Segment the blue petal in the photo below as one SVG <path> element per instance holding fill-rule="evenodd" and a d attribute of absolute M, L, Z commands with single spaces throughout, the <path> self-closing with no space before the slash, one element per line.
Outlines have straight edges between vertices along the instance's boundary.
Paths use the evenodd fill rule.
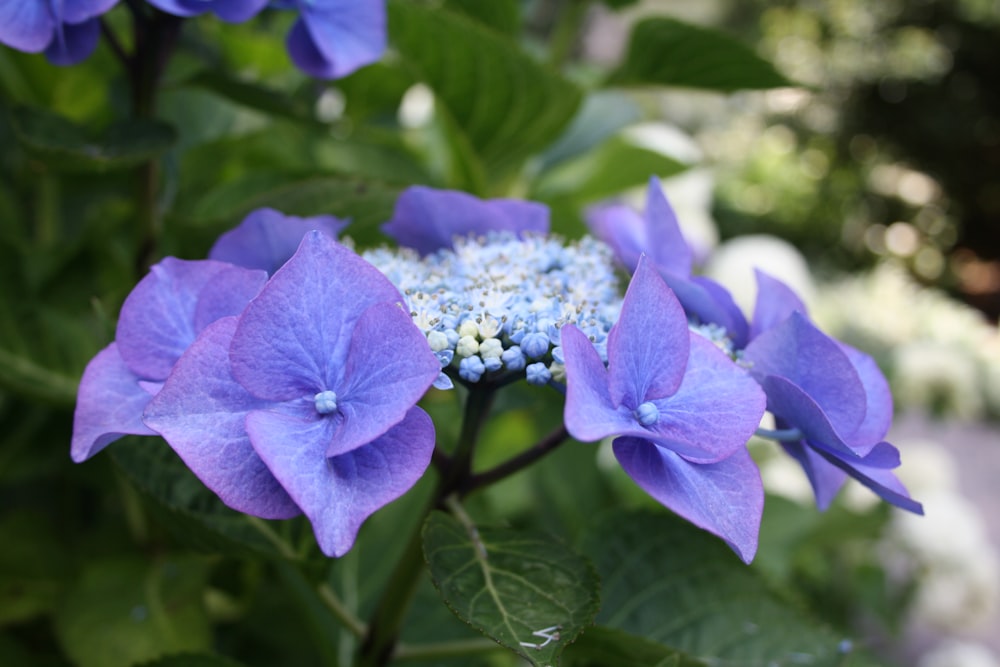
<path fill-rule="evenodd" d="M 630 273 L 634 272 L 641 256 L 649 247 L 645 218 L 625 204 L 612 203 L 602 204 L 588 208 L 585 214 L 586 223 L 596 237 L 612 248 L 616 260 Z"/>
<path fill-rule="evenodd" d="M 758 469 L 745 448 L 741 448 L 724 460 L 710 464 L 694 464 L 648 441 L 636 438 L 619 438 L 614 441 L 613 447 L 615 455 L 622 467 L 637 484 L 655 499 L 677 514 L 699 527 L 722 538 L 744 562 L 749 563 L 756 553 L 764 499 L 763 487 Z"/>
<path fill-rule="evenodd" d="M 349 453 L 333 458 L 326 457 L 329 420 L 306 421 L 278 413 L 258 412 L 250 415 L 247 422 L 256 450 L 310 520 L 321 550 L 329 556 L 341 556 L 352 548 L 361 524 L 375 511 L 402 495 L 418 481 L 428 466 L 434 446 L 434 427 L 428 415 L 418 408 L 413 408 L 402 421 L 378 439 Z"/>
<path fill-rule="evenodd" d="M 192 17 L 210 11 L 224 21 L 235 23 L 246 21 L 261 11 L 267 5 L 267 0 L 147 0 L 150 4 L 167 13 L 182 17 Z"/>
<path fill-rule="evenodd" d="M 893 400 L 889 384 L 876 363 L 870 356 L 848 345 L 840 343 L 840 348 L 847 356 L 862 383 L 866 400 L 866 407 L 864 419 L 852 435 L 852 442 L 867 442 L 878 441 L 884 438 L 891 425 L 893 414 Z"/>
<path fill-rule="evenodd" d="M 53 39 L 45 50 L 46 58 L 53 64 L 61 66 L 68 66 L 76 64 L 86 59 L 96 48 L 100 33 L 100 24 L 98 18 L 92 18 L 76 24 L 63 24 L 56 29 Z"/>
<path fill-rule="evenodd" d="M 659 269 L 680 276 L 690 276 L 692 269 L 692 251 L 683 236 L 674 211 L 665 196 L 658 178 L 651 175 L 648 185 L 646 207 L 644 215 L 647 227 L 647 253 Z"/>
<path fill-rule="evenodd" d="M 294 254 L 306 232 L 316 229 L 335 239 L 348 221 L 325 215 L 310 217 L 287 216 L 273 209 L 263 208 L 252 212 L 235 228 L 221 235 L 209 252 L 209 258 L 253 269 L 260 269 L 272 274 Z"/>
<path fill-rule="evenodd" d="M 403 301 L 398 291 L 375 267 L 319 231 L 310 231 L 305 235 L 297 252 L 272 278 L 242 314 L 230 351 L 234 376 L 252 393 L 261 398 L 279 402 L 299 398 L 338 386 L 343 374 L 352 332 L 359 317 L 370 306 L 378 303 Z"/>
<path fill-rule="evenodd" d="M 749 336 L 751 340 L 781 323 L 795 311 L 807 315 L 806 307 L 800 298 L 784 283 L 756 268 L 755 273 L 758 288 L 755 307 Z"/>
<path fill-rule="evenodd" d="M 121 358 L 115 343 L 111 343 L 94 357 L 88 364 L 81 379 L 74 416 L 71 456 L 75 462 L 82 462 L 125 434 L 144 435 L 156 435 L 153 431 L 142 422 L 142 413 L 152 396 L 138 384 L 138 377 L 130 371 Z"/>
<path fill-rule="evenodd" d="M 827 510 L 839 492 L 847 478 L 847 473 L 829 463 L 804 441 L 782 442 L 783 449 L 801 465 L 813 489 L 817 506 L 822 511 Z"/>
<path fill-rule="evenodd" d="M 50 11 L 48 0 L 0 0 L 0 43 L 25 52 L 36 53 L 45 49 L 52 40 L 57 22 Z"/>
<path fill-rule="evenodd" d="M 354 330 L 345 363 L 343 383 L 336 387 L 343 419 L 327 452 L 327 456 L 336 456 L 353 450 L 375 439 L 401 420 L 423 395 L 440 374 L 440 363 L 427 344 L 425 337 L 413 323 L 409 315 L 396 305 L 387 303 L 373 305 L 362 314 Z"/>
<path fill-rule="evenodd" d="M 118 3 L 119 0 L 63 0 L 62 5 L 62 13 L 57 18 L 63 22 L 71 24 L 80 23 L 91 18 L 97 17 L 106 12 Z"/>
<path fill-rule="evenodd" d="M 298 67 L 310 75 L 322 78 L 339 78 L 380 59 L 386 47 L 386 13 L 384 0 L 313 0 L 300 3 L 301 16 L 289 34 L 287 44 L 290 55 Z"/>
<path fill-rule="evenodd" d="M 609 333 L 607 344 L 610 396 L 615 406 L 624 405 L 631 410 L 643 402 L 672 395 L 681 384 L 687 363 L 690 334 L 684 312 L 674 295 L 647 260 L 641 260 L 626 292 L 619 319 Z"/>
<path fill-rule="evenodd" d="M 920 515 L 924 514 L 922 504 L 911 499 L 907 490 L 886 465 L 894 459 L 898 463 L 898 454 L 892 446 L 883 442 L 876 447 L 868 457 L 861 458 L 844 456 L 821 447 L 813 446 L 813 451 L 828 463 L 838 468 L 871 490 L 884 500 L 896 506 Z"/>
<path fill-rule="evenodd" d="M 727 290 L 717 283 L 702 276 L 686 278 L 661 270 L 661 275 L 667 284 L 673 291 L 687 314 L 702 323 L 713 323 L 723 327 L 738 348 L 744 346 L 747 341 L 748 326 L 745 318 Z"/>
<path fill-rule="evenodd" d="M 255 452 L 244 426 L 249 413 L 266 405 L 247 393 L 231 376 L 227 351 L 237 324 L 235 317 L 226 317 L 209 326 L 181 358 L 160 392 L 146 409 L 145 422 L 161 434 L 196 476 L 226 504 L 236 510 L 268 519 L 286 518 L 300 514 L 299 509 Z"/>
<path fill-rule="evenodd" d="M 382 231 L 402 245 L 412 248 L 425 255 L 443 248 L 451 248 L 455 236 L 483 235 L 491 231 L 530 232 L 543 234 L 548 231 L 549 223 L 548 208 L 539 203 L 515 200 L 483 200 L 461 191 L 438 190 L 421 186 L 413 186 L 405 190 L 397 200 L 392 219 L 382 227 Z"/>

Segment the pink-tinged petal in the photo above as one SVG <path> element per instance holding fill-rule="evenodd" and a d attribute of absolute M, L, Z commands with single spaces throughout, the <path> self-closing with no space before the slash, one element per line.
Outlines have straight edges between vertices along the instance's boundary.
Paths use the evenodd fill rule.
<path fill-rule="evenodd" d="M 382 227 L 383 232 L 394 239 L 401 245 L 412 248 L 424 256 L 442 248 L 451 248 L 455 237 L 485 234 L 492 231 L 506 231 L 518 234 L 525 232 L 543 233 L 548 231 L 548 208 L 540 203 L 512 200 L 482 200 L 465 192 L 433 189 L 421 186 L 413 186 L 405 190 L 397 200 L 392 219 Z"/>
<path fill-rule="evenodd" d="M 578 440 L 588 442 L 638 429 L 637 421 L 626 411 L 618 411 L 613 404 L 608 389 L 608 378 L 606 369 L 591 341 L 574 325 L 567 325 L 561 329 L 561 339 L 566 372 L 566 399 L 564 409 L 564 422 L 569 433 Z"/>
<path fill-rule="evenodd" d="M 74 24 L 63 24 L 57 27 L 52 40 L 45 50 L 45 56 L 52 64 L 60 66 L 68 66 L 76 64 L 84 60 L 91 55 L 96 48 L 100 34 L 100 22 L 96 17 Z"/>
<path fill-rule="evenodd" d="M 121 310 L 116 335 L 121 356 L 132 371 L 144 379 L 164 380 L 176 361 L 194 340 L 201 327 L 208 324 L 208 320 L 239 313 L 267 278 L 265 274 L 237 268 L 225 263 L 208 260 L 189 261 L 168 257 L 152 267 L 125 300 Z M 233 272 L 226 274 L 225 284 L 230 292 L 219 294 L 214 291 L 213 282 L 225 272 Z M 214 306 L 201 306 L 202 314 L 198 317 L 199 303 L 203 297 L 209 299 Z M 235 291 L 234 286 L 241 278 L 246 281 L 246 287 Z"/>
<path fill-rule="evenodd" d="M 806 306 L 794 291 L 782 282 L 762 271 L 754 269 L 758 288 L 755 306 L 750 332 L 750 340 L 754 339 L 761 334 L 777 326 L 795 311 L 807 316 Z"/>
<path fill-rule="evenodd" d="M 81 379 L 74 416 L 73 432 L 71 444 L 71 459 L 76 462 L 81 462 L 91 457 L 112 442 L 126 434 L 143 435 L 157 434 L 142 422 L 142 413 L 152 397 L 138 383 L 138 378 L 130 371 L 121 358 L 116 343 L 111 343 L 94 357 L 88 364 Z"/>
<path fill-rule="evenodd" d="M 354 326 L 363 312 L 374 303 L 401 302 L 402 298 L 397 289 L 372 265 L 321 232 L 313 230 L 305 235 L 297 252 L 273 277 L 241 315 L 230 353 L 234 377 L 255 396 L 274 401 L 284 401 L 299 398 L 338 386 Z"/>
<path fill-rule="evenodd" d="M 630 273 L 634 272 L 641 256 L 648 249 L 646 222 L 642 216 L 631 208 L 623 204 L 612 203 L 598 205 L 588 208 L 585 214 L 586 223 L 595 236 L 612 248 L 616 260 Z"/>
<path fill-rule="evenodd" d="M 843 457 L 820 448 L 813 450 L 830 464 L 842 470 L 868 488 L 884 500 L 900 508 L 920 515 L 924 514 L 922 504 L 911 499 L 905 487 L 892 472 L 884 466 L 886 454 L 884 448 L 889 443 L 880 443 L 880 451 L 873 452 L 876 465 L 867 465 L 867 461 L 847 460 Z"/>
<path fill-rule="evenodd" d="M 51 43 L 57 23 L 50 10 L 48 0 L 0 0 L 0 43 L 25 52 L 36 53 L 45 49 Z"/>
<path fill-rule="evenodd" d="M 292 28 L 287 41 L 289 52 L 297 66 L 307 73 L 322 78 L 339 78 L 380 59 L 386 47 L 386 13 L 384 0 L 313 0 L 301 5 L 301 17 Z"/>
<path fill-rule="evenodd" d="M 828 463 L 817 451 L 810 447 L 804 441 L 782 442 L 783 449 L 801 465 L 807 477 L 814 492 L 818 509 L 824 511 L 828 509 L 839 492 L 847 478 L 847 473 L 839 468 Z"/>
<path fill-rule="evenodd" d="M 227 262 L 243 267 L 263 270 L 272 274 L 294 254 L 306 232 L 316 229 L 335 239 L 340 231 L 347 225 L 347 221 L 328 215 L 309 217 L 287 216 L 273 209 L 263 208 L 254 211 L 245 217 L 237 227 L 221 235 L 209 252 L 209 259 Z"/>
<path fill-rule="evenodd" d="M 609 391 L 614 406 L 624 405 L 631 410 L 644 402 L 672 395 L 681 384 L 688 358 L 689 332 L 686 318 L 680 304 L 649 261 L 644 259 L 639 262 L 625 295 L 619 320 L 610 331 L 607 343 L 608 357 Z"/>
<path fill-rule="evenodd" d="M 651 176 L 648 184 L 645 217 L 647 228 L 647 247 L 645 251 L 660 270 L 684 277 L 690 276 L 692 269 L 692 251 L 682 234 L 675 213 L 663 192 L 658 178 Z"/>
<path fill-rule="evenodd" d="M 841 442 L 855 432 L 861 424 L 866 415 L 866 398 L 863 384 L 853 364 L 837 342 L 820 331 L 800 313 L 795 312 L 779 324 L 754 339 L 744 351 L 744 358 L 752 364 L 749 372 L 763 384 L 768 396 L 768 409 L 794 426 L 803 430 L 809 438 L 827 442 L 827 434 L 812 436 L 810 429 L 826 429 L 822 422 L 828 423 L 838 435 L 834 440 Z M 799 389 L 793 394 L 782 391 L 780 397 L 765 385 L 767 376 L 777 376 Z M 876 443 L 870 441 L 864 445 L 869 449 Z M 807 402 L 800 399 L 800 394 L 808 398 Z M 791 400 L 789 404 L 782 403 L 786 399 Z"/>
<path fill-rule="evenodd" d="M 352 548 L 361 524 L 375 511 L 402 495 L 418 481 L 429 464 L 434 445 L 434 427 L 428 415 L 418 408 L 412 408 L 402 421 L 375 441 L 341 456 L 330 458 L 325 455 L 331 419 L 308 421 L 277 413 L 257 412 L 250 415 L 247 422 L 257 451 L 311 521 L 320 549 L 329 556 L 341 556 Z"/>
<path fill-rule="evenodd" d="M 636 438 L 617 438 L 613 445 L 615 455 L 623 469 L 641 488 L 666 507 L 697 526 L 722 538 L 745 563 L 751 562 L 756 552 L 764 499 L 763 487 L 758 469 L 745 448 L 740 449 L 724 460 L 710 464 L 694 464 L 650 442 Z"/>
<path fill-rule="evenodd" d="M 252 447 L 245 425 L 248 413 L 264 404 L 249 394 L 233 379 L 229 369 L 228 348 L 237 324 L 235 317 L 226 317 L 207 327 L 179 361 L 162 389 L 148 406 L 144 417 L 146 424 L 160 433 L 195 475 L 227 505 L 238 511 L 268 519 L 290 518 L 301 511 L 263 463 Z"/>
<path fill-rule="evenodd" d="M 426 338 L 413 323 L 411 317 L 395 304 L 376 304 L 365 311 L 356 323 L 346 361 L 343 383 L 336 388 L 338 410 L 343 419 L 335 436 L 326 453 L 330 457 L 344 454 L 377 438 L 402 419 L 423 395 L 440 374 L 440 362 L 427 344 Z"/>
<path fill-rule="evenodd" d="M 758 384 L 742 369 L 712 343 L 696 334 L 691 334 L 690 355 L 683 381 L 675 394 L 653 402 L 659 411 L 659 419 L 644 437 L 672 450 L 692 462 L 705 463 L 718 461 L 743 448 L 758 426 L 765 410 L 766 398 Z"/>
<path fill-rule="evenodd" d="M 864 419 L 847 441 L 856 447 L 863 443 L 869 443 L 884 438 L 890 427 L 893 415 L 893 400 L 889 384 L 876 363 L 870 356 L 848 345 L 840 343 L 841 350 L 846 354 L 862 383 L 866 399 L 866 410 Z"/>

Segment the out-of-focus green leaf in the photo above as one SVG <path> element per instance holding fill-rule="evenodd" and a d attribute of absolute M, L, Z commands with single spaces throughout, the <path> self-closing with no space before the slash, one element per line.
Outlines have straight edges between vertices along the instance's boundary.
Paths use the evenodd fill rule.
<path fill-rule="evenodd" d="M 664 17 L 644 19 L 635 26 L 630 38 L 627 56 L 621 66 L 611 76 L 609 83 L 613 85 L 664 85 L 714 90 L 724 92 L 746 89 L 763 89 L 795 85 L 778 72 L 771 63 L 758 56 L 750 47 L 722 32 Z"/>
<path fill-rule="evenodd" d="M 147 662 L 146 661 L 135 667 L 242 667 L 242 663 L 220 656 L 208 653 L 181 653 L 167 656 Z"/>
<path fill-rule="evenodd" d="M 26 149 L 53 169 L 65 171 L 104 171 L 127 168 L 157 157 L 169 149 L 176 140 L 176 134 L 172 126 L 159 121 L 138 119 L 122 121 L 111 125 L 100 136 L 94 136 L 84 128 L 60 116 L 43 109 L 18 107 L 11 111 L 12 126 L 16 137 Z"/>
<path fill-rule="evenodd" d="M 282 117 L 306 123 L 320 125 L 310 106 L 305 100 L 287 95 L 281 91 L 231 77 L 217 70 L 202 70 L 182 83 L 186 86 L 204 88 L 239 105 L 276 117 Z"/>
<path fill-rule="evenodd" d="M 580 203 L 588 203 L 617 194 L 628 188 L 647 182 L 650 176 L 668 177 L 686 170 L 688 166 L 661 153 L 637 146 L 619 137 L 613 137 L 598 147 L 573 160 L 562 163 L 539 178 L 530 198 L 543 200 L 563 197 L 570 198 Z"/>
<path fill-rule="evenodd" d="M 592 620 L 597 609 L 599 581 L 588 561 L 551 537 L 502 528 L 477 528 L 442 512 L 435 512 L 428 517 L 423 530 L 424 550 L 432 578 L 448 606 L 461 618 L 480 631 L 538 666 L 553 665 L 562 651 Z"/>
<path fill-rule="evenodd" d="M 597 622 L 657 642 L 714 665 L 749 667 L 788 667 L 805 664 L 817 667 L 837 667 L 845 659 L 846 639 L 812 619 L 799 608 L 779 598 L 719 540 L 675 516 L 663 513 L 618 511 L 595 524 L 583 551 L 593 558 L 602 580 L 602 608 Z"/>
<path fill-rule="evenodd" d="M 335 86 L 345 94 L 345 114 L 352 119 L 360 122 L 371 118 L 380 119 L 394 124 L 401 100 L 406 91 L 415 83 L 412 75 L 398 63 L 379 62 L 360 69 L 351 75 L 336 82 Z"/>
<path fill-rule="evenodd" d="M 506 35 L 515 36 L 520 32 L 520 8 L 517 0 L 490 0 L 486 2 L 479 0 L 446 0 L 444 6 L 450 10 L 470 17 Z"/>
<path fill-rule="evenodd" d="M 579 105 L 581 94 L 576 86 L 522 52 L 516 43 L 468 18 L 451 12 L 399 1 L 390 2 L 390 37 L 408 68 L 435 93 L 439 111 L 444 111 L 492 173 L 504 173 L 554 140 L 570 120 Z"/>
<path fill-rule="evenodd" d="M 625 127 L 642 119 L 642 112 L 631 96 L 620 90 L 599 90 L 588 93 L 573 120 L 558 139 L 537 160 L 539 169 L 543 171 L 562 161 L 578 156 L 595 147 Z"/>
<path fill-rule="evenodd" d="M 78 379 L 46 369 L 27 357 L 0 348 L 0 386 L 20 394 L 55 404 L 71 405 L 75 402 Z"/>
<path fill-rule="evenodd" d="M 0 552 L 0 626 L 25 621 L 55 608 L 61 593 L 68 580 L 68 573 L 61 552 L 60 544 L 55 535 L 51 523 L 31 513 L 23 512 L 0 517 L 0 540 L 5 546 Z"/>
<path fill-rule="evenodd" d="M 109 450 L 118 466 L 150 502 L 151 507 L 160 521 L 183 543 L 206 553 L 219 553 L 237 556 L 260 555 L 271 557 L 281 557 L 283 552 L 270 533 L 277 524 L 257 519 L 229 509 L 192 474 L 165 442 L 152 438 L 128 437 L 113 444 Z"/>
<path fill-rule="evenodd" d="M 199 560 L 170 558 L 151 564 L 140 558 L 94 561 L 83 572 L 77 584 L 64 600 L 55 617 L 56 631 L 61 647 L 78 667 L 126 667 L 170 653 L 207 650 L 211 641 L 209 621 L 202 604 L 202 596 L 207 574 L 207 565 Z"/>
<path fill-rule="evenodd" d="M 615 629 L 598 626 L 588 628 L 564 653 L 562 667 L 619 667 L 624 664 L 633 667 L 707 667 L 705 663 L 686 656 L 677 651 L 655 642 Z"/>

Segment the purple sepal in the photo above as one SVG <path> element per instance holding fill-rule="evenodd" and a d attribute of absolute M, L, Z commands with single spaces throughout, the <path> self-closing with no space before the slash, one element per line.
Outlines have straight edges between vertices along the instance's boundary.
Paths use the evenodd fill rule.
<path fill-rule="evenodd" d="M 375 441 L 345 454 L 331 458 L 326 457 L 329 429 L 322 424 L 330 420 L 313 421 L 275 413 L 256 412 L 247 420 L 257 452 L 310 520 L 321 550 L 329 556 L 341 556 L 352 548 L 361 524 L 374 512 L 402 495 L 418 481 L 429 464 L 434 445 L 434 428 L 429 416 L 414 406 L 403 420 Z"/>
<path fill-rule="evenodd" d="M 756 552 L 764 499 L 763 485 L 756 465 L 744 447 L 724 460 L 710 464 L 695 464 L 670 451 L 638 438 L 623 437 L 614 440 L 613 451 L 623 469 L 639 486 L 660 503 L 697 526 L 722 538 L 745 563 L 751 562 Z"/>
<path fill-rule="evenodd" d="M 33 53 L 41 52 L 51 43 L 57 23 L 50 10 L 48 0 L 0 0 L 0 42 L 18 50 Z"/>
<path fill-rule="evenodd" d="M 298 68 L 310 75 L 319 78 L 340 78 L 380 59 L 386 47 L 386 12 L 384 0 L 314 0 L 299 3 L 300 17 L 293 26 L 285 42 L 291 58 Z"/>
<path fill-rule="evenodd" d="M 794 312 L 798 312 L 807 317 L 806 306 L 794 291 L 782 282 L 762 271 L 754 269 L 758 288 L 753 316 L 748 339 L 753 340 L 763 333 L 777 326 Z"/>
<path fill-rule="evenodd" d="M 233 379 L 229 369 L 228 350 L 236 324 L 236 317 L 225 317 L 206 328 L 180 359 L 162 389 L 148 406 L 144 417 L 145 423 L 161 434 L 195 475 L 227 505 L 233 509 L 266 519 L 281 519 L 298 515 L 301 511 L 256 454 L 246 431 L 245 422 L 250 412 L 264 406 L 263 402 L 253 397 Z"/>
<path fill-rule="evenodd" d="M 335 239 L 349 221 L 326 215 L 310 217 L 287 216 L 271 208 L 262 208 L 249 213 L 237 227 L 221 235 L 210 250 L 208 258 L 252 269 L 260 269 L 272 274 L 294 254 L 306 232 L 316 229 Z"/>
<path fill-rule="evenodd" d="M 397 200 L 392 219 L 382 227 L 382 231 L 401 245 L 416 249 L 422 256 L 443 248 L 451 248 L 455 237 L 485 234 L 492 231 L 505 231 L 520 234 L 527 232 L 546 234 L 549 228 L 549 211 L 545 205 L 533 202 L 501 199 L 483 200 L 461 191 L 438 190 L 421 186 L 414 186 L 405 190 Z"/>
<path fill-rule="evenodd" d="M 150 4 L 167 13 L 186 18 L 196 16 L 210 11 L 222 20 L 232 23 L 242 22 L 251 18 L 261 11 L 267 4 L 267 0 L 147 0 Z"/>
<path fill-rule="evenodd" d="M 122 357 L 134 373 L 145 379 L 165 380 L 173 366 L 204 326 L 222 317 L 238 314 L 262 287 L 267 278 L 265 273 L 210 260 L 189 261 L 168 257 L 153 267 L 127 297 L 122 307 L 115 337 Z"/>
<path fill-rule="evenodd" d="M 62 15 L 56 17 L 63 22 L 71 24 L 80 23 L 91 18 L 97 17 L 106 12 L 118 3 L 119 0 L 63 0 L 62 5 Z"/>
<path fill-rule="evenodd" d="M 86 59 L 96 48 L 100 33 L 100 26 L 99 19 L 91 18 L 76 24 L 63 24 L 54 31 L 54 35 L 52 40 L 45 50 L 45 56 L 51 63 L 60 66 L 68 66 L 76 64 Z"/>
<path fill-rule="evenodd" d="M 153 397 L 138 383 L 138 377 L 126 366 L 119 353 L 116 343 L 111 343 L 94 357 L 87 365 L 80 383 L 74 415 L 73 433 L 71 444 L 71 459 L 78 463 L 88 459 L 112 442 L 127 434 L 142 435 L 157 435 L 141 421 L 142 412 Z"/>

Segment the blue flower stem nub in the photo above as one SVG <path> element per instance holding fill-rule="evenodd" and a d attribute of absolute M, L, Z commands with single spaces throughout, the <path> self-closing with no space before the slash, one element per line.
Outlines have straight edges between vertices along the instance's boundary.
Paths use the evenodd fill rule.
<path fill-rule="evenodd" d="M 336 411 L 337 407 L 337 396 L 335 392 L 330 390 L 326 390 L 316 394 L 314 398 L 315 406 L 317 412 L 322 415 L 330 414 Z"/>
<path fill-rule="evenodd" d="M 651 402 L 648 401 L 641 404 L 634 410 L 633 414 L 643 427 L 649 427 L 657 423 L 659 416 L 659 412 L 657 406 Z"/>

